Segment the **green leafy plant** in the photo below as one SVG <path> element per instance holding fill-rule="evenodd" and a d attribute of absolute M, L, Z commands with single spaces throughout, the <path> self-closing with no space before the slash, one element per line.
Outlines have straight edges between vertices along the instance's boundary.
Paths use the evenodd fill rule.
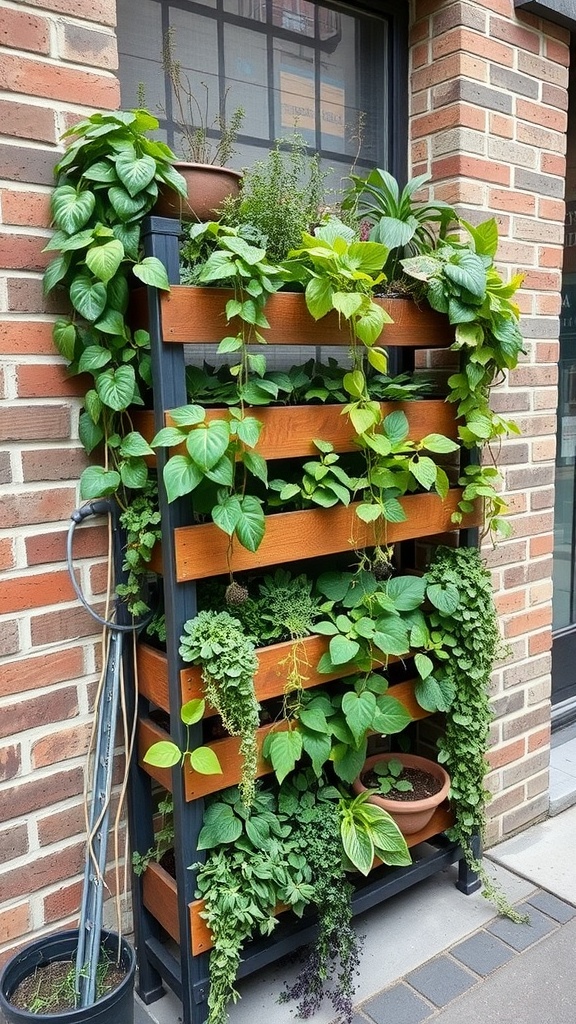
<path fill-rule="evenodd" d="M 162 740 L 150 745 L 143 759 L 145 763 L 161 768 L 171 768 L 179 764 L 184 765 L 187 758 L 191 768 L 201 774 L 222 774 L 222 769 L 217 756 L 209 746 L 201 746 L 191 749 L 188 741 L 184 752 L 172 740 Z M 205 701 L 201 699 L 194 699 L 181 706 L 180 716 L 188 731 L 190 726 L 194 725 L 201 721 L 205 713 Z"/>
<path fill-rule="evenodd" d="M 287 257 L 289 251 L 300 244 L 303 232 L 308 231 L 317 223 L 325 203 L 327 171 L 322 170 L 319 154 L 309 155 L 304 138 L 296 132 L 289 137 L 277 140 L 264 159 L 256 162 L 244 170 L 240 196 L 227 202 L 224 207 L 224 219 L 234 225 L 249 225 L 267 251 L 270 261 L 279 262 Z"/>
<path fill-rule="evenodd" d="M 435 247 L 437 237 L 443 237 L 449 224 L 458 220 L 456 213 L 448 204 L 438 200 L 418 201 L 413 197 L 429 180 L 429 175 L 421 175 L 409 180 L 403 190 L 391 173 L 376 167 L 365 178 L 355 175 L 350 175 L 353 184 L 343 202 L 344 209 L 352 210 L 358 218 L 371 224 L 370 239 L 386 246 L 389 253 L 382 268 L 388 280 L 396 284 L 402 275 L 401 258 L 417 254 Z"/>
<path fill-rule="evenodd" d="M 270 762 L 280 783 L 294 771 L 303 756 L 310 758 L 315 775 L 320 778 L 326 764 L 330 761 L 337 777 L 344 782 L 350 783 L 357 777 L 366 758 L 368 736 L 372 731 L 388 735 L 402 731 L 411 720 L 410 715 L 396 698 L 386 693 L 389 684 L 384 676 L 373 673 L 351 676 L 339 690 L 326 692 L 319 690 L 298 692 L 286 705 L 288 728 L 269 731 L 263 745 L 263 754 Z"/>
<path fill-rule="evenodd" d="M 376 344 L 385 326 L 391 319 L 384 309 L 374 301 L 373 292 L 385 278 L 382 270 L 388 250 L 377 242 L 358 241 L 352 230 L 335 217 L 330 217 L 311 234 L 304 232 L 300 246 L 290 252 L 284 266 L 288 280 L 297 281 L 305 285 L 305 297 L 308 310 L 316 321 L 333 310 L 349 324 L 351 340 L 356 362 L 360 358 L 356 351 L 356 342 L 360 341 L 366 350 L 368 361 L 378 372 L 387 373 L 387 360 L 385 351 Z"/>
<path fill-rule="evenodd" d="M 258 666 L 258 660 L 254 652 L 254 643 L 245 635 L 240 623 L 227 612 L 200 611 L 195 618 L 184 623 L 184 633 L 181 638 L 180 655 L 185 662 L 200 665 L 206 700 L 220 714 L 224 726 L 231 736 L 240 736 L 240 754 L 242 758 L 242 773 L 240 788 L 244 802 L 248 807 L 254 798 L 254 781 L 256 776 L 258 755 L 256 732 L 259 725 L 260 706 L 254 694 L 254 674 Z"/>
<path fill-rule="evenodd" d="M 239 998 L 234 987 L 243 944 L 255 934 L 270 935 L 277 924 L 276 909 L 280 903 L 301 916 L 307 904 L 315 907 L 319 920 L 319 936 L 305 960 L 296 983 L 281 996 L 281 1001 L 297 999 L 301 1016 L 315 1011 L 328 983 L 332 981 L 331 999 L 347 1021 L 351 1021 L 354 978 L 358 961 L 358 941 L 351 924 L 351 886 L 343 874 L 348 867 L 367 872 L 377 854 L 385 863 L 406 864 L 410 861 L 404 838 L 385 811 L 367 804 L 364 799 L 347 797 L 308 770 L 299 772 L 277 789 L 257 789 L 252 807 L 246 808 L 236 787 L 226 790 L 210 801 L 206 810 L 197 848 L 209 851 L 205 863 L 197 865 L 197 895 L 205 900 L 204 916 L 214 943 L 210 958 L 209 1024 L 226 1024 L 228 1003 Z"/>
<path fill-rule="evenodd" d="M 158 128 L 158 120 L 144 110 L 96 113 L 71 127 L 62 138 L 73 139 L 55 169 L 57 180 L 51 202 L 55 232 L 45 250 L 58 253 L 43 274 L 46 294 L 56 287 L 65 290 L 73 308 L 72 316 L 56 321 L 53 333 L 55 346 L 68 362 L 70 373 L 89 373 L 94 385 L 87 391 L 79 425 L 80 439 L 89 454 L 103 441 L 106 454 L 105 465 L 86 468 L 81 479 L 81 497 L 88 499 L 143 487 L 149 474 L 144 457 L 152 453 L 150 447 L 130 423 L 129 407 L 143 405 L 143 395 L 151 385 L 149 338 L 145 331 L 131 331 L 126 320 L 130 280 L 164 289 L 169 289 L 165 268 L 156 257 L 141 257 L 140 224 L 156 202 L 159 184 L 166 183 L 185 196 L 185 184 L 172 165 L 175 158 L 169 147 L 148 137 L 149 132 Z"/>
<path fill-rule="evenodd" d="M 449 834 L 462 848 L 469 865 L 480 877 L 484 885 L 484 895 L 493 901 L 500 912 L 516 920 L 523 920 L 511 906 L 500 888 L 488 874 L 473 849 L 473 837 L 483 835 L 486 821 L 486 806 L 489 795 L 483 784 L 488 767 L 486 756 L 488 734 L 492 717 L 489 698 L 489 684 L 494 663 L 504 652 L 493 600 L 491 575 L 484 565 L 478 550 L 471 548 L 438 548 L 426 575 L 428 583 L 445 590 L 449 587 L 458 591 L 459 599 L 458 606 L 452 610 L 438 608 L 431 615 L 432 624 L 451 636 L 454 642 L 450 658 L 443 663 L 442 671 L 453 687 L 454 695 L 446 717 L 445 730 L 439 741 L 439 762 L 445 766 L 451 777 L 450 799 L 455 813 L 455 824 Z"/>
<path fill-rule="evenodd" d="M 126 547 L 122 568 L 127 574 L 126 582 L 116 586 L 116 593 L 126 599 L 127 608 L 136 619 L 150 610 L 148 604 L 144 599 L 146 581 L 151 575 L 149 565 L 154 547 L 161 537 L 160 516 L 156 481 L 148 480 L 143 490 L 134 497 L 120 516 L 120 523 L 126 535 Z"/>
<path fill-rule="evenodd" d="M 235 537 L 247 550 L 256 551 L 264 535 L 265 524 L 262 500 L 256 495 L 247 493 L 247 478 L 248 472 L 267 487 L 267 466 L 265 461 L 255 450 L 263 424 L 252 416 L 244 416 L 240 408 L 230 408 L 226 418 L 209 418 L 202 406 L 188 405 L 170 411 L 173 426 L 162 428 L 151 441 L 152 447 L 177 447 L 184 444 L 185 451 L 172 454 L 164 466 L 163 475 L 168 501 L 196 492 L 198 496 L 196 511 L 208 511 L 216 525 L 230 537 Z"/>
<path fill-rule="evenodd" d="M 346 506 L 350 503 L 358 483 L 357 479 L 351 477 L 339 464 L 339 456 L 335 453 L 332 443 L 314 438 L 313 443 L 320 453 L 319 459 L 305 462 L 302 467 L 302 483 L 292 483 L 277 479 L 270 481 L 270 490 L 278 493 L 278 503 L 293 502 L 304 508 L 318 505 L 324 508 L 328 508 L 340 503 Z M 276 503 L 272 498 L 270 504 Z"/>
<path fill-rule="evenodd" d="M 452 237 L 442 240 L 434 252 L 402 261 L 404 272 L 425 284 L 425 295 L 433 308 L 445 314 L 456 328 L 456 340 L 453 348 L 462 354 L 461 370 L 449 378 L 449 400 L 457 405 L 457 415 L 465 421 L 458 429 L 464 447 L 482 449 L 511 432 L 518 433 L 517 425 L 492 411 L 489 402 L 491 388 L 500 381 L 504 373 L 516 366 L 523 343 L 518 324 L 519 310 L 512 298 L 522 282 L 522 275 L 516 275 L 506 284 L 494 265 L 498 242 L 497 222 L 492 218 L 475 227 L 462 221 L 468 237 L 463 241 Z M 460 481 L 464 488 L 459 510 L 453 517 L 458 524 L 463 514 L 472 511 L 476 497 L 485 501 L 485 516 L 488 532 L 510 536 L 511 528 L 503 517 L 507 504 L 498 490 L 500 475 L 494 465 L 471 465 L 466 468 Z"/>
<path fill-rule="evenodd" d="M 414 788 L 412 782 L 401 777 L 404 770 L 402 763 L 396 759 L 393 758 L 388 760 L 378 762 L 373 766 L 372 770 L 377 777 L 377 786 L 369 786 L 370 790 L 380 795 L 385 796 L 393 792 L 403 793 L 404 792 L 412 792 Z"/>
<path fill-rule="evenodd" d="M 158 812 L 161 816 L 161 824 L 154 834 L 154 846 L 143 854 L 137 851 L 132 853 L 132 865 L 134 873 L 138 876 L 142 875 L 151 862 L 159 863 L 164 855 L 172 846 L 174 839 L 173 806 L 172 794 L 167 794 L 165 798 L 158 802 Z"/>
<path fill-rule="evenodd" d="M 209 114 L 209 96 L 207 83 L 201 82 L 204 94 L 202 103 L 194 94 L 189 77 L 183 72 L 181 62 L 176 56 L 176 47 L 173 27 L 165 33 L 162 50 L 162 63 L 163 69 L 170 82 L 178 113 L 176 124 L 181 137 L 181 144 L 186 159 L 193 162 L 226 166 L 235 152 L 234 146 L 244 120 L 245 110 L 239 105 L 227 120 L 225 109 L 227 91 L 224 97 L 224 101 L 216 117 L 211 122 Z M 218 137 L 211 139 L 212 133 Z"/>

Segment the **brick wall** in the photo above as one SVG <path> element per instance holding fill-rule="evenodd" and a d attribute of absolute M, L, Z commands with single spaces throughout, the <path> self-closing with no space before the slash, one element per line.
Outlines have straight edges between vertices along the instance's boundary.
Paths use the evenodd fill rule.
<path fill-rule="evenodd" d="M 78 905 L 83 825 L 81 806 L 84 759 L 99 652 L 91 621 L 74 600 L 64 565 L 66 520 L 78 501 L 77 480 L 85 461 L 77 439 L 79 382 L 68 379 L 51 342 L 51 325 L 59 308 L 42 298 L 41 275 L 47 256 L 41 252 L 49 233 L 48 199 L 60 132 L 79 115 L 95 108 L 114 108 L 120 100 L 115 75 L 115 0 L 0 0 L 0 267 L 0 354 L 0 436 L 5 442 L 0 453 L 0 793 L 0 960 L 29 935 L 73 920 Z M 552 527 L 559 288 L 562 253 L 563 190 L 568 49 L 566 33 L 527 15 L 515 17 L 512 0 L 412 0 L 411 164 L 413 173 L 430 170 L 437 181 L 436 195 L 458 205 L 473 220 L 495 213 L 504 236 L 500 254 L 503 267 L 527 271 L 521 299 L 528 353 L 507 386 L 493 395 L 496 407 L 516 416 L 524 435 L 503 445 L 502 458 L 516 535 L 487 554 L 512 655 L 495 675 L 491 788 L 495 793 L 488 839 L 495 841 L 545 813 L 549 733 L 549 672 Z M 91 569 L 100 565 L 106 539 L 100 526 L 85 526 L 78 534 L 78 568 L 88 596 L 100 597 Z"/>
<path fill-rule="evenodd" d="M 117 107 L 115 0 L 31 0 L 15 3 L 0 1 L 0 268 L 0 398 L 0 485 L 0 959 L 29 934 L 75 919 L 79 895 L 79 872 L 83 859 L 83 768 L 91 721 L 90 707 L 98 670 L 99 644 L 90 618 L 75 601 L 64 563 L 66 522 L 78 502 L 77 479 L 85 463 L 78 436 L 79 381 L 67 379 L 63 362 L 52 350 L 51 329 L 59 304 L 42 299 L 41 274 L 49 256 L 41 252 L 49 235 L 49 196 L 59 136 L 71 121 L 95 108 Z M 78 565 L 88 596 L 101 601 L 93 571 L 106 547 L 104 528 L 87 526 L 78 532 Z"/>
<path fill-rule="evenodd" d="M 515 14 L 513 0 L 416 0 L 412 7 L 411 52 L 411 172 L 433 174 L 435 196 L 453 203 L 472 222 L 495 215 L 503 238 L 499 251 L 500 266 L 508 273 L 526 273 L 520 299 L 527 353 L 507 384 L 494 392 L 493 407 L 517 420 L 523 436 L 505 441 L 499 456 L 511 508 L 514 537 L 484 550 L 494 577 L 496 599 L 511 655 L 494 675 L 490 788 L 494 795 L 490 808 L 489 843 L 494 843 L 546 813 L 548 780 L 554 464 L 556 423 L 558 339 L 563 236 L 569 33 L 528 14 Z"/>

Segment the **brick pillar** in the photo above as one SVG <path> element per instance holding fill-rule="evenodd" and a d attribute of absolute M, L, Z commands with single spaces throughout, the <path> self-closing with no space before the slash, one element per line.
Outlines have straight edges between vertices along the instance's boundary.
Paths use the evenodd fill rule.
<path fill-rule="evenodd" d="M 63 360 L 54 351 L 50 335 L 59 305 L 42 297 L 41 274 L 50 256 L 41 252 L 49 237 L 49 199 L 60 134 L 70 123 L 96 108 L 113 110 L 120 101 L 116 75 L 115 0 L 28 0 L 18 5 L 0 0 L 0 133 L 0 366 L 0 439 L 0 797 L 0 961 L 28 936 L 73 921 L 78 906 L 84 827 L 82 800 L 84 755 L 87 748 L 99 648 L 92 621 L 75 600 L 64 563 L 66 522 L 79 501 L 77 479 L 86 462 L 78 438 L 78 412 L 82 383 L 67 376 Z M 106 540 L 102 527 L 84 527 L 78 542 L 78 570 L 89 599 L 102 600 L 101 558 Z"/>
<path fill-rule="evenodd" d="M 512 653 L 493 676 L 494 721 L 491 738 L 489 787 L 495 795 L 489 810 L 488 843 L 494 843 L 547 813 L 550 716 L 550 674 L 554 467 L 556 423 L 558 342 L 563 235 L 569 32 L 529 14 L 515 14 L 513 0 L 418 0 L 412 5 L 410 150 L 412 173 L 432 173 L 435 196 L 451 202 L 472 223 L 495 215 L 502 235 L 498 263 L 506 275 L 524 271 L 525 279 L 519 300 L 526 354 L 508 382 L 494 391 L 493 407 L 515 419 L 523 434 L 504 443 L 499 456 L 512 515 L 513 537 L 484 552 L 492 573 L 504 634 Z"/>

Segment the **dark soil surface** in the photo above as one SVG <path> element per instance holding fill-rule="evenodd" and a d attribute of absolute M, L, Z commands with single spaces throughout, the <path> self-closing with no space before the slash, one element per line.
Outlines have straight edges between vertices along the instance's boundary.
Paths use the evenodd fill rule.
<path fill-rule="evenodd" d="M 44 1014 L 54 1014 L 75 1008 L 74 987 L 75 964 L 69 960 L 63 960 L 37 967 L 35 971 L 21 982 L 10 997 L 10 1002 L 15 1006 L 33 1013 Z M 101 998 L 120 984 L 126 973 L 123 967 L 119 967 L 113 962 L 101 961 L 97 981 L 97 999 Z"/>
<path fill-rule="evenodd" d="M 412 785 L 413 789 L 409 791 L 400 791 L 392 789 L 384 795 L 386 799 L 398 801 L 413 801 L 425 799 L 439 792 L 442 787 L 443 782 L 422 769 L 411 767 L 405 767 L 398 779 L 409 781 Z M 380 783 L 379 778 L 374 771 L 368 771 L 362 777 L 363 784 L 369 789 L 378 789 Z"/>

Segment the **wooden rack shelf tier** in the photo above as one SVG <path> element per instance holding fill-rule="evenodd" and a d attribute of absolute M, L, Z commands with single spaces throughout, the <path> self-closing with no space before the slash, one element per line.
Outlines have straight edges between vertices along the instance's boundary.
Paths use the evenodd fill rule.
<path fill-rule="evenodd" d="M 178 649 L 184 622 L 196 614 L 196 581 L 229 572 L 228 538 L 211 523 L 194 525 L 186 498 L 168 504 L 160 478 L 167 453 L 160 451 L 158 459 L 162 541 L 153 555 L 151 567 L 162 576 L 167 634 L 166 653 L 140 642 L 137 658 L 139 687 L 138 765 L 132 774 L 131 824 L 134 848 L 142 852 L 153 845 L 154 823 L 153 786 L 158 784 L 173 794 L 175 835 L 175 879 L 160 864 L 149 864 L 133 895 L 139 962 L 139 990 L 145 1002 L 153 1002 L 167 983 L 183 1001 L 183 1024 L 204 1024 L 208 991 L 208 960 L 211 937 L 201 916 L 202 903 L 195 898 L 195 878 L 189 866 L 198 860 L 196 841 L 202 824 L 203 798 L 238 782 L 240 775 L 239 739 L 225 738 L 211 741 L 223 767 L 223 775 L 204 776 L 186 769 L 160 769 L 144 764 L 142 757 L 152 742 L 169 736 L 184 750 L 187 737 L 179 713 L 182 703 L 204 694 L 200 670 L 183 664 Z M 187 403 L 184 346 L 214 344 L 234 329 L 225 322 L 224 307 L 229 294 L 223 289 L 179 286 L 178 251 L 179 221 L 151 217 L 145 233 L 147 252 L 163 261 L 173 288 L 169 294 L 141 288 L 132 298 L 132 328 L 146 327 L 150 330 L 154 387 L 154 414 L 138 413 L 134 425 L 148 437 L 171 421 L 170 411 Z M 235 544 L 231 565 L 235 572 L 349 553 L 382 543 L 381 532 L 359 520 L 354 505 L 267 515 L 266 536 L 255 554 Z M 253 413 L 264 425 L 257 451 L 268 460 L 302 458 L 316 452 L 314 438 L 330 441 L 338 453 L 355 450 L 354 432 L 341 406 L 258 407 Z M 360 877 L 352 903 L 357 914 L 458 860 L 460 889 L 467 892 L 477 888 L 458 849 L 443 836 L 453 821 L 449 807 L 441 806 L 424 832 L 409 839 L 412 847 L 427 840 L 426 853 L 405 869 L 375 867 L 366 880 Z M 349 347 L 349 336 L 334 314 L 316 322 L 307 314 L 303 294 L 278 293 L 270 298 L 265 311 L 271 325 L 266 334 L 268 345 Z M 385 327 L 380 343 L 409 354 L 416 348 L 449 348 L 455 337 L 445 318 L 408 300 L 382 300 L 394 323 Z M 406 522 L 387 524 L 385 542 L 391 544 L 418 539 L 437 540 L 456 530 L 452 520 L 461 492 L 454 486 L 444 501 L 431 492 L 403 497 Z M 273 936 L 263 945 L 256 942 L 243 952 L 242 975 L 249 974 L 314 938 L 315 920 L 305 916 L 302 922 L 276 908 L 282 918 Z M 432 432 L 458 437 L 453 407 L 438 399 L 382 404 L 384 416 L 401 408 L 407 415 L 411 439 L 418 440 Z M 261 702 L 280 697 L 284 692 L 285 662 L 291 657 L 293 644 L 286 642 L 257 650 L 256 696 Z M 305 687 L 326 686 L 354 671 L 348 665 L 327 676 L 315 668 L 329 641 L 323 636 L 309 636 L 298 642 L 298 658 L 305 666 Z M 413 682 L 408 677 L 388 689 L 409 711 L 415 721 L 427 716 L 414 698 Z M 468 538 L 482 518 L 479 506 L 461 525 Z M 203 743 L 202 722 L 190 729 L 190 744 Z M 264 725 L 257 734 L 260 747 L 267 732 L 282 725 Z M 260 755 L 258 775 L 270 774 L 271 767 Z M 180 944 L 176 956 L 163 939 L 166 935 Z M 208 409 L 207 418 L 228 416 L 227 410 Z M 205 719 L 214 712 L 207 706 Z"/>

